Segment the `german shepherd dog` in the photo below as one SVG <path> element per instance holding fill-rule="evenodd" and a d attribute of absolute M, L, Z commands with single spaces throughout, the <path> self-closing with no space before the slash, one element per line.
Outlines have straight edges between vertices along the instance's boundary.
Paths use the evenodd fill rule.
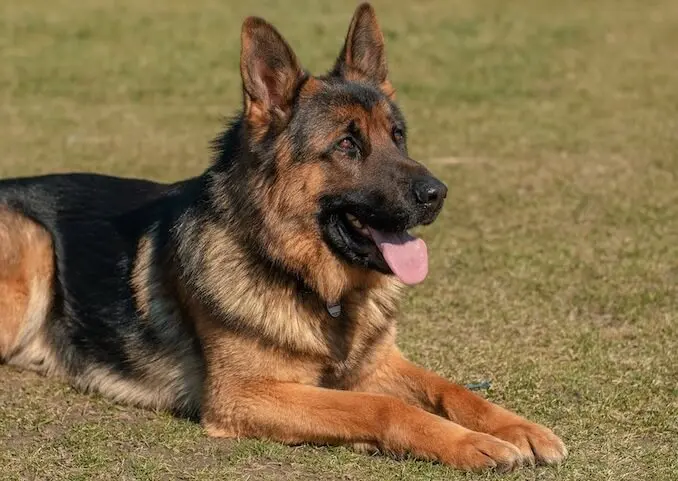
<path fill-rule="evenodd" d="M 286 443 L 350 444 L 358 448 L 435 460 L 463 469 L 497 468 L 505 471 L 524 463 L 557 463 L 567 455 L 563 443 L 551 431 L 407 361 L 397 349 L 395 320 L 401 285 L 422 282 L 428 270 L 426 245 L 407 230 L 434 222 L 446 196 L 446 186 L 407 154 L 405 124 L 388 78 L 383 37 L 370 4 L 358 6 L 336 64 L 325 76 L 312 76 L 303 69 L 289 46 L 273 26 L 254 16 L 243 21 L 240 65 L 244 97 L 243 110 L 216 143 L 216 160 L 202 175 L 172 185 L 82 173 L 3 180 L 0 184 L 0 356 L 5 363 L 65 379 L 82 391 L 95 391 L 114 400 L 198 418 L 209 436 L 232 438 L 255 437 Z"/>

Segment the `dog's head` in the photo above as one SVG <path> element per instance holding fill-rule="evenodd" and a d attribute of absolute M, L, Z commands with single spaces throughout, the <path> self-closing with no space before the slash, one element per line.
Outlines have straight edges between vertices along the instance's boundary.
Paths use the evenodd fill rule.
<path fill-rule="evenodd" d="M 243 158 L 253 164 L 249 184 L 262 216 L 262 225 L 253 227 L 269 255 L 305 280 L 328 298 L 338 298 L 349 289 L 384 274 L 395 274 L 403 283 L 414 284 L 423 280 L 428 270 L 426 246 L 423 241 L 410 235 L 408 229 L 431 223 L 439 213 L 446 195 L 446 186 L 421 165 L 408 156 L 406 126 L 402 114 L 394 102 L 394 91 L 388 79 L 383 36 L 371 6 L 363 3 L 355 12 L 343 47 L 334 67 L 326 76 L 313 77 L 303 70 L 290 47 L 276 30 L 262 19 L 251 17 L 244 22 L 242 33 L 241 71 L 244 91 L 243 127 L 249 151 Z"/>

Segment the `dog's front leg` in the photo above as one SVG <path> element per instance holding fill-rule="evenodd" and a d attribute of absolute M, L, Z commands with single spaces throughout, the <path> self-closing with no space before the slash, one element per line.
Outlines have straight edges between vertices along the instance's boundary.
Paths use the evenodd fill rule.
<path fill-rule="evenodd" d="M 363 391 L 384 393 L 396 397 L 453 421 L 471 430 L 486 433 L 509 442 L 518 447 L 525 458 L 532 462 L 547 464 L 558 463 L 565 458 L 567 451 L 561 440 L 550 430 L 490 402 L 460 385 L 454 384 L 432 372 L 418 366 L 405 359 L 394 347 L 381 362 L 375 371 L 356 388 Z"/>
<path fill-rule="evenodd" d="M 208 434 L 219 437 L 241 437 L 264 438 L 289 444 L 309 443 L 326 444 L 366 443 L 376 445 L 382 450 L 396 454 L 410 453 L 420 458 L 440 461 L 458 468 L 471 470 L 495 467 L 508 471 L 523 462 L 522 456 L 515 446 L 486 434 L 475 432 L 390 396 L 378 394 L 333 390 L 292 383 L 266 382 L 230 383 L 223 393 L 211 392 L 204 401 L 202 422 Z"/>

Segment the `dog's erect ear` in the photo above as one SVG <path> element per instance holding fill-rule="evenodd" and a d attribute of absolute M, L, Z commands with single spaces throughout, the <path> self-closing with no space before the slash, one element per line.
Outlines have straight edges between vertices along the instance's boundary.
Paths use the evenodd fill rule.
<path fill-rule="evenodd" d="M 263 126 L 275 120 L 284 120 L 288 117 L 295 93 L 301 81 L 305 78 L 305 74 L 291 48 L 276 29 L 262 18 L 250 17 L 244 21 L 241 34 L 241 73 L 244 91 L 245 115 L 250 122 L 258 126 Z"/>
<path fill-rule="evenodd" d="M 363 3 L 356 10 L 352 19 L 343 48 L 330 75 L 340 76 L 348 80 L 369 82 L 379 87 L 389 96 L 395 95 L 393 89 L 387 78 L 388 73 L 383 35 L 377 21 L 375 11 L 369 3 Z"/>

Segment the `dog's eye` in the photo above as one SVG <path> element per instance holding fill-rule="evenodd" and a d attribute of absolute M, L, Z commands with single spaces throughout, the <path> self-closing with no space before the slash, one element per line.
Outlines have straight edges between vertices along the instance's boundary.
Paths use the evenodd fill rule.
<path fill-rule="evenodd" d="M 339 147 L 343 150 L 350 150 L 356 148 L 356 144 L 355 143 L 352 139 L 347 137 L 347 138 L 342 139 L 339 143 Z"/>
<path fill-rule="evenodd" d="M 355 157 L 360 152 L 356 143 L 353 139 L 349 137 L 344 137 L 346 138 L 341 139 L 337 145 L 338 149 L 352 157 Z"/>
<path fill-rule="evenodd" d="M 404 138 L 404 134 L 403 130 L 397 127 L 394 127 L 392 134 L 393 138 L 396 143 L 400 143 L 403 142 Z"/>

